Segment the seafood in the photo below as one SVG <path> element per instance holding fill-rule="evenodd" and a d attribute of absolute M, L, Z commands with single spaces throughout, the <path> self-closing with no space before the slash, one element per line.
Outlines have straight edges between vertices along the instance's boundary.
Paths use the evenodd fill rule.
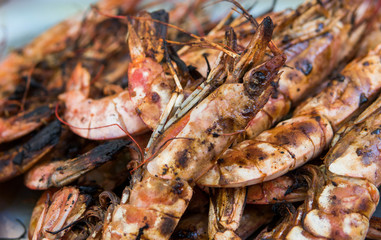
<path fill-rule="evenodd" d="M 226 188 L 216 192 L 218 196 L 211 196 L 209 213 L 208 234 L 211 239 L 240 239 L 236 232 L 240 224 L 240 221 L 243 215 L 244 204 L 237 204 L 235 203 L 245 202 L 246 198 L 246 189 L 242 188 L 235 189 L 229 188 L 231 189 Z"/>
<path fill-rule="evenodd" d="M 164 22 L 168 22 L 168 16 L 166 12 L 162 11 L 158 11 L 151 14 L 145 13 L 141 13 L 137 17 L 145 20 L 137 20 L 135 24 L 128 23 L 129 29 L 128 43 L 131 60 L 128 66 L 128 89 L 122 91 L 117 94 L 104 98 L 96 100 L 88 99 L 90 78 L 88 73 L 80 65 L 75 70 L 79 72 L 74 74 L 66 92 L 59 97 L 64 101 L 66 106 L 65 119 L 74 132 L 83 137 L 90 139 L 106 139 L 122 137 L 128 135 L 136 135 L 146 132 L 150 129 L 155 129 L 166 106 L 169 101 L 174 90 L 174 80 L 166 74 L 166 69 L 162 61 L 165 63 L 164 42 L 163 40 L 166 34 L 166 26 L 162 25 L 157 25 L 149 19 L 158 20 Z"/>
<path fill-rule="evenodd" d="M 13 177 L 20 175 L 29 169 L 34 164 L 54 147 L 59 141 L 61 133 L 61 124 L 57 121 L 53 121 L 25 143 L 19 146 L 13 148 L 3 153 L 0 157 L 0 182 L 5 181 Z"/>
<path fill-rule="evenodd" d="M 366 235 L 369 225 L 369 220 L 373 213 L 379 201 L 379 193 L 377 187 L 381 182 L 379 178 L 379 153 L 380 141 L 378 135 L 381 118 L 380 98 L 379 98 L 355 120 L 349 125 L 336 143 L 329 151 L 324 159 L 325 169 L 320 175 L 322 179 L 314 183 L 314 187 L 310 189 L 304 204 L 300 206 L 296 212 L 288 217 L 287 222 L 285 221 L 271 231 L 263 234 L 261 239 L 295 239 L 302 236 L 306 239 L 325 239 L 329 238 L 342 239 L 364 239 Z"/>
<path fill-rule="evenodd" d="M 48 121 L 53 115 L 53 111 L 51 107 L 45 105 L 30 111 L 24 112 L 5 120 L 5 119 L 0 118 L 0 143 L 10 141 L 16 139 L 29 133 L 34 130 L 43 125 L 43 123 Z"/>
<path fill-rule="evenodd" d="M 219 157 L 219 165 L 206 174 L 199 181 L 202 185 L 211 186 L 245 186 L 273 179 L 288 171 L 298 167 L 314 157 L 318 156 L 331 142 L 334 132 L 363 105 L 377 94 L 381 87 L 381 82 L 378 78 L 378 73 L 381 69 L 381 63 L 378 57 L 381 53 L 381 45 L 362 59 L 356 60 L 347 65 L 337 78 L 319 94 L 300 105 L 295 111 L 293 117 L 280 123 L 274 128 L 262 133 L 252 140 L 243 141 Z"/>
<path fill-rule="evenodd" d="M 364 31 L 366 24 L 357 28 L 358 32 L 353 34 L 349 39 L 343 39 L 341 35 L 337 35 L 340 31 L 344 32 L 349 31 L 342 24 L 349 26 L 353 24 L 345 15 L 354 12 L 366 9 L 359 18 L 368 21 L 371 16 L 372 7 L 371 3 L 357 2 L 359 8 L 343 11 L 340 6 L 328 1 L 314 6 L 292 22 L 292 33 L 286 28 L 282 36 L 294 38 L 297 42 L 287 39 L 284 43 L 285 51 L 288 56 L 287 64 L 295 68 L 284 67 L 277 90 L 278 95 L 281 94 L 286 101 L 274 101 L 279 104 L 271 106 L 269 101 L 269 107 L 272 111 L 266 112 L 266 105 L 262 115 L 258 115 L 253 121 L 252 126 L 247 128 L 246 133 L 251 140 L 244 141 L 219 156 L 216 166 L 203 176 L 198 183 L 205 186 L 222 187 L 237 187 L 250 185 L 273 179 L 317 156 L 327 147 L 332 137 L 332 128 L 338 127 L 341 121 L 349 118 L 357 109 L 357 105 L 351 105 L 336 122 L 330 121 L 339 113 L 330 104 L 336 102 L 337 107 L 351 98 L 358 101 L 363 93 L 365 99 L 368 95 L 356 90 L 363 87 L 361 82 L 355 83 L 353 89 L 347 88 L 348 95 L 328 95 L 338 91 L 343 92 L 346 87 L 346 83 L 339 87 L 332 87 L 320 96 L 321 99 L 316 101 L 319 107 L 313 105 L 305 107 L 306 111 L 301 113 L 296 111 L 293 118 L 279 124 L 273 129 L 260 133 L 288 112 L 288 108 L 283 112 L 276 109 L 287 101 L 294 105 L 301 101 L 315 84 L 330 72 L 321 73 L 335 65 L 326 66 L 323 70 L 319 68 L 329 62 L 321 59 L 328 57 L 332 63 L 337 64 L 349 55 L 353 54 L 349 48 L 343 50 L 335 57 L 323 54 L 330 54 L 330 49 L 334 49 L 336 44 L 341 41 L 345 42 L 349 40 L 350 44 L 356 44 Z M 306 20 L 315 14 L 319 15 L 318 8 L 330 6 L 329 10 L 336 8 L 341 9 L 329 16 L 333 19 L 317 18 L 311 21 Z M 235 218 L 239 224 L 239 206 L 243 207 L 245 202 L 242 197 L 240 201 L 235 201 L 235 206 L 226 218 Z M 371 70 L 368 74 L 373 77 L 371 87 L 363 89 L 369 90 L 369 95 L 374 96 L 381 86 Z M 306 47 L 305 36 L 309 41 L 310 51 L 321 50 L 314 58 L 314 53 L 305 55 L 309 48 L 301 53 L 296 54 L 300 47 Z M 328 35 L 314 35 L 323 29 L 316 29 L 316 26 L 327 27 L 325 31 L 332 34 L 328 41 Z M 222 199 L 218 202 L 225 202 L 216 208 L 223 210 L 228 201 Z M 235 190 L 234 196 L 247 190 L 240 188 Z M 310 24 L 306 27 L 298 21 L 302 19 Z M 230 190 L 221 189 L 220 197 Z M 219 229 L 227 233 L 235 228 Z M 224 226 L 223 220 L 219 218 L 218 226 Z M 368 75 L 364 75 L 362 80 L 368 83 Z M 356 91 L 358 98 L 349 94 Z M 358 77 L 355 69 L 352 74 Z M 330 116 L 325 116 L 328 112 L 332 112 Z M 335 24 L 335 17 L 340 22 Z M 215 210 L 211 209 L 210 216 Z M 311 3 L 306 3 L 302 8 Z M 298 29 L 303 25 L 302 30 Z M 291 47 L 286 47 L 291 43 Z"/>
<path fill-rule="evenodd" d="M 120 49 L 120 41 L 115 41 L 118 35 L 115 30 L 113 34 L 104 34 L 112 37 L 106 37 L 102 36 L 101 32 L 107 32 L 106 28 L 113 29 L 109 27 L 111 21 L 102 16 L 93 12 L 89 12 L 84 18 L 80 15 L 62 22 L 38 37 L 32 42 L 23 48 L 13 52 L 0 64 L 0 118 L 1 125 L 0 142 L 10 141 L 23 136 L 38 128 L 42 124 L 35 120 L 31 121 L 19 121 L 12 125 L 15 119 L 20 120 L 21 115 L 28 115 L 28 111 L 32 110 L 48 103 L 54 104 L 58 95 L 62 90 L 67 78 L 66 73 L 72 71 L 73 62 L 79 59 L 84 63 L 96 69 L 100 67 L 99 61 L 114 53 Z M 123 12 L 127 13 L 133 10 L 138 1 L 127 3 L 120 1 L 105 1 L 98 2 L 97 6 L 105 12 L 114 13 L 116 8 Z M 106 44 L 109 47 L 105 48 L 102 44 Z M 44 122 L 45 117 L 40 120 Z M 83 29 L 87 29 L 85 34 Z"/>
<path fill-rule="evenodd" d="M 49 55 L 64 51 L 67 46 L 68 39 L 76 39 L 76 35 L 78 35 L 81 30 L 82 19 L 81 16 L 77 16 L 64 21 L 45 32 L 19 51 L 15 51 L 8 55 L 4 61 L 3 60 L 0 66 L 0 79 L 2 79 L 0 87 L 1 91 L 0 99 L 2 99 L 0 105 L 1 106 L 5 103 L 4 101 L 7 97 L 7 95 L 13 92 L 18 84 L 17 84 L 20 79 L 20 72 L 25 69 L 32 68 L 37 63 L 45 58 Z M 116 7 L 117 7 L 124 12 L 132 11 L 138 3 L 137 1 L 127 3 L 123 1 L 113 1 L 105 0 L 98 3 L 97 7 L 107 12 L 114 12 Z M 89 21 L 98 22 L 104 20 L 104 17 L 97 14 L 91 14 L 89 17 Z"/>
<path fill-rule="evenodd" d="M 32 220 L 30 236 L 35 238 L 96 239 L 132 238 L 143 239 L 169 239 L 182 215 L 191 222 L 206 216 L 206 206 L 196 202 L 189 210 L 188 204 L 195 195 L 195 185 L 226 187 L 240 186 L 240 188 L 206 189 L 210 193 L 208 238 L 244 238 L 255 230 L 239 220 L 245 216 L 245 203 L 267 204 L 282 201 L 299 201 L 323 186 L 332 172 L 309 166 L 302 168 L 303 173 L 300 181 L 291 174 L 276 178 L 311 158 L 319 156 L 331 141 L 338 144 L 355 128 L 350 124 L 338 132 L 343 123 L 367 106 L 380 91 L 376 80 L 379 48 L 362 60 L 357 60 L 324 89 L 326 76 L 353 55 L 356 45 L 367 27 L 375 2 L 349 0 L 338 2 L 326 0 L 303 4 L 298 10 L 271 14 L 278 22 L 274 28 L 269 18 L 262 17 L 261 26 L 233 1 L 244 15 L 231 21 L 229 16 L 202 38 L 198 38 L 176 54 L 174 45 L 187 38 L 166 39 L 168 16 L 163 10 L 151 13 L 143 12 L 124 18 L 104 19 L 101 10 L 92 10 L 89 16 L 97 13 L 101 19 L 98 25 L 86 26 L 88 20 L 84 20 L 76 44 L 67 43 L 69 51 L 48 54 L 47 67 L 40 61 L 24 69 L 25 91 L 18 99 L 21 111 L 11 108 L 11 97 L 7 97 L 6 110 L 2 116 L 6 126 L 12 126 L 12 121 L 21 119 L 21 128 L 27 124 L 23 116 L 41 106 L 42 100 L 35 97 L 28 88 L 36 76 L 43 78 L 54 76 L 49 84 L 58 90 L 50 95 L 48 102 L 54 104 L 59 94 L 66 107 L 56 107 L 56 115 L 66 126 L 62 129 L 70 129 L 83 138 L 102 140 L 125 137 L 131 133 L 134 137 L 154 130 L 143 157 L 142 151 L 132 152 L 131 160 L 126 167 L 125 153 L 111 155 L 130 144 L 125 140 L 106 141 L 101 144 L 86 140 L 84 149 L 72 152 L 73 156 L 55 155 L 61 145 L 48 146 L 41 163 L 26 175 L 25 182 L 29 187 L 45 188 L 67 184 L 107 186 L 94 181 L 109 181 L 102 176 L 97 180 L 98 171 L 108 171 L 131 177 L 131 182 L 124 190 L 120 201 L 116 196 L 108 197 L 110 201 L 92 199 L 81 187 L 65 187 L 55 193 L 50 207 L 50 194 L 40 201 Z M 238 142 L 244 138 L 254 138 L 253 142 L 269 142 L 279 153 L 282 148 L 290 161 L 284 168 L 250 179 L 214 178 L 215 182 L 205 184 L 204 177 L 223 172 L 215 169 L 221 166 L 231 167 L 226 154 L 244 145 Z M 207 238 L 205 221 L 199 221 L 197 226 L 190 230 L 179 225 L 172 238 L 196 232 L 198 238 Z M 25 143 L 35 135 L 32 131 L 51 121 L 51 107 L 46 119 L 31 118 L 34 125 L 14 139 L 30 134 L 17 142 Z M 217 59 L 211 70 L 200 56 L 205 45 L 214 47 L 208 59 Z M 110 30 L 98 39 L 96 34 L 86 34 L 87 28 L 103 25 Z M 297 107 L 292 118 L 265 132 L 288 113 L 291 108 Z M 72 211 L 65 210 L 65 198 L 80 198 Z M 107 154 L 92 160 L 85 153 L 90 149 L 91 154 L 103 148 Z M 193 61 L 205 68 L 205 79 L 189 65 Z M 184 58 L 184 53 L 192 55 L 191 45 L 201 49 L 192 60 Z M 92 171 L 92 176 L 82 174 L 112 159 L 105 168 Z M 324 88 L 323 92 L 299 106 L 300 102 Z M 257 219 L 261 225 L 269 221 L 271 214 L 264 214 L 263 219 Z M 290 143 L 285 132 L 296 137 L 296 144 Z M 108 184 L 107 190 L 112 190 L 119 182 Z M 10 134 L 5 132 L 4 142 L 11 141 Z M 359 122 L 372 116 L 368 111 Z M 124 44 L 126 28 L 128 28 L 127 42 L 128 46 Z M 25 72 L 30 70 L 31 77 L 25 80 Z M 243 186 L 257 182 L 261 183 L 247 188 Z M 117 172 L 110 169 L 116 161 Z M 10 150 L 22 152 L 22 146 Z M 137 145 L 135 149 L 145 147 L 146 143 Z M 125 174 L 133 168 L 134 175 Z M 255 210 L 247 219 L 255 217 Z M 239 231 L 246 226 L 245 234 Z M 82 139 L 77 147 L 82 149 Z M 341 102 L 351 103 L 342 107 Z M 59 216 L 57 221 L 50 216 Z M 13 143 L 6 143 L 5 149 Z M 103 192 L 101 197 L 111 193 Z"/>
<path fill-rule="evenodd" d="M 116 153 L 130 143 L 125 140 L 115 140 L 113 141 L 107 142 L 94 148 L 88 152 L 76 158 L 63 161 L 55 161 L 48 164 L 37 165 L 26 175 L 25 184 L 28 188 L 39 190 L 44 190 L 53 187 L 60 187 L 69 184 L 79 177 L 79 175 L 82 175 L 110 160 Z"/>
<path fill-rule="evenodd" d="M 179 138 L 173 140 L 151 159 L 145 170 L 135 172 L 132 186 L 126 188 L 120 205 L 114 207 L 113 212 L 107 218 L 104 229 L 103 238 L 108 239 L 134 238 L 138 237 L 145 238 L 168 239 L 192 196 L 192 189 L 189 183 L 193 183 L 211 163 L 212 158 L 230 145 L 235 136 L 227 136 L 222 134 L 236 131 L 245 127 L 250 120 L 264 104 L 271 92 L 270 83 L 277 76 L 279 68 L 284 64 L 285 56 L 278 55 L 259 66 L 253 68 L 244 75 L 244 83 L 223 84 L 212 93 L 162 135 L 161 141 L 174 137 Z M 266 18 L 260 26 L 257 34 L 262 34 L 262 37 L 252 36 L 259 41 L 270 41 L 273 25 L 270 18 Z M 192 161 L 197 158 L 198 164 Z M 194 129 L 195 123 L 199 128 Z M 253 42 L 251 47 L 258 43 Z M 227 96 L 231 97 L 228 101 Z"/>
<path fill-rule="evenodd" d="M 295 202 L 304 200 L 307 190 L 307 183 L 304 178 L 304 175 L 302 178 L 296 174 L 294 175 L 284 175 L 275 179 L 265 182 L 258 184 L 253 185 L 248 187 L 247 191 L 246 202 L 248 204 L 272 204 L 280 202 Z"/>
<path fill-rule="evenodd" d="M 340 63 L 353 54 L 353 46 L 360 40 L 369 19 L 372 15 L 374 4 L 372 1 L 362 2 L 351 1 L 345 2 L 350 8 L 343 7 L 334 1 L 310 1 L 303 4 L 294 11 L 286 11 L 274 14 L 277 21 L 284 23 L 277 25 L 274 35 L 274 41 L 279 48 L 283 50 L 287 57 L 287 65 L 281 69 L 283 73 L 280 78 L 276 93 L 271 100 L 266 104 L 264 108 L 248 126 L 245 133 L 248 138 L 253 138 L 263 131 L 267 129 L 280 120 L 287 114 L 292 105 L 294 106 L 311 94 L 335 68 Z M 231 25 L 232 27 L 238 25 L 238 38 L 237 42 L 242 41 L 240 47 L 247 45 L 249 33 L 245 32 L 253 29 L 242 23 L 242 18 L 237 18 Z M 205 66 L 194 51 L 189 51 L 190 59 L 187 54 L 182 54 L 184 61 L 201 69 Z M 339 52 L 332 50 L 341 45 L 345 42 L 345 48 L 341 48 Z M 213 54 L 208 53 L 208 59 L 216 59 L 218 54 Z M 356 17 L 353 22 L 349 18 L 353 13 Z M 308 27 L 304 28 L 303 22 L 309 22 Z M 351 31 L 352 25 L 355 26 L 356 31 Z M 216 37 L 212 29 L 211 38 Z M 328 10 L 329 14 L 323 14 L 321 13 Z M 332 55 L 333 52 L 337 52 L 337 55 Z M 242 33 L 239 32 L 243 29 Z"/>
<path fill-rule="evenodd" d="M 36 203 L 32 213 L 30 222 L 28 230 L 28 238 L 31 239 L 32 239 L 40 217 L 45 208 L 46 201 L 47 203 L 49 198 L 50 201 L 50 197 L 58 190 L 54 189 L 49 189 L 42 194 Z"/>
<path fill-rule="evenodd" d="M 51 200 L 51 204 L 49 204 L 49 201 L 46 202 L 41 214 L 35 227 L 32 239 L 41 239 L 45 238 L 50 239 L 60 239 L 66 232 L 70 230 L 71 224 L 79 220 L 85 211 L 89 200 L 90 196 L 86 194 L 81 194 L 79 190 L 74 187 L 66 187 L 54 193 Z"/>

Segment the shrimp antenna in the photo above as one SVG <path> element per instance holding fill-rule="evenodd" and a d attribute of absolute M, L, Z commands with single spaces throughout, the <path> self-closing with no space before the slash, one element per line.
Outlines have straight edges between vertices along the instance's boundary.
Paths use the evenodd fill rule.
<path fill-rule="evenodd" d="M 114 126 L 118 127 L 121 130 L 137 145 L 142 155 L 143 153 L 143 152 L 140 146 L 137 142 L 131 135 L 127 130 L 123 129 L 120 125 L 116 123 L 103 126 L 86 128 L 84 127 L 80 127 L 74 126 L 64 120 L 59 116 L 58 111 L 59 105 L 57 102 L 55 110 L 55 115 L 58 120 L 65 125 L 70 126 L 68 127 L 78 129 L 85 130 L 100 129 Z"/>
<path fill-rule="evenodd" d="M 80 222 L 85 218 L 81 218 L 71 223 L 66 226 L 65 226 L 58 230 L 54 231 L 44 230 L 47 232 L 51 234 L 55 234 L 54 235 L 59 233 Z"/>
<path fill-rule="evenodd" d="M 33 72 L 35 68 L 35 66 L 33 66 L 28 72 L 26 83 L 25 91 L 24 91 L 21 103 L 20 111 L 23 111 L 24 109 L 25 104 L 28 92 L 29 92 L 31 80 Z"/>
<path fill-rule="evenodd" d="M 200 42 L 204 42 L 213 47 L 217 49 L 222 51 L 233 58 L 235 58 L 239 56 L 239 54 L 235 53 L 236 52 L 230 50 L 223 47 L 219 44 L 208 40 L 206 38 L 200 37 L 194 34 L 190 33 L 183 29 L 179 27 L 169 23 L 166 23 L 162 21 L 150 18 L 142 17 L 130 16 L 126 17 L 126 16 L 113 15 L 101 12 L 97 7 L 93 6 L 92 6 L 98 14 L 108 17 L 127 20 L 127 18 L 130 18 L 138 20 L 152 21 L 158 23 L 162 24 L 175 29 L 188 35 L 191 37 L 196 39 L 200 41 Z"/>

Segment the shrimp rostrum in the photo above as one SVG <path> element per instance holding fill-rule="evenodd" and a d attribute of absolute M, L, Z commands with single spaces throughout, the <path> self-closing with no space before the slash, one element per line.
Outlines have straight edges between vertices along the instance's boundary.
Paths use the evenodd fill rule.
<path fill-rule="evenodd" d="M 231 134 L 243 129 L 267 101 L 272 89 L 269 84 L 277 78 L 279 68 L 285 63 L 285 57 L 279 54 L 257 66 L 251 66 L 249 71 L 245 73 L 240 73 L 232 83 L 226 83 L 220 86 L 183 117 L 164 132 L 155 144 L 154 156 L 144 169 L 137 170 L 134 175 L 135 180 L 132 185 L 125 189 L 120 205 L 114 207 L 113 212 L 108 216 L 104 226 L 104 239 L 127 239 L 132 238 L 161 239 L 168 239 L 186 208 L 188 203 L 192 196 L 192 186 L 199 177 L 213 165 L 214 158 L 232 143 L 238 134 Z M 256 39 L 248 48 L 255 46 L 261 41 L 270 42 L 273 28 L 273 24 L 270 18 L 265 18 L 259 27 L 257 33 L 252 37 Z M 244 51 L 237 58 L 247 57 L 246 53 L 251 54 L 250 51 Z M 219 64 L 233 64 L 240 61 L 235 60 L 223 62 Z M 265 46 L 257 51 L 265 51 Z M 243 83 L 239 83 L 239 79 L 243 79 Z"/>
<path fill-rule="evenodd" d="M 325 170 L 322 174 L 324 178 L 316 188 L 311 189 L 303 205 L 285 221 L 270 232 L 263 234 L 262 239 L 356 239 L 365 239 L 369 225 L 369 220 L 375 210 L 379 200 L 379 193 L 377 187 L 381 184 L 380 171 L 380 154 L 381 142 L 379 137 L 381 120 L 381 98 L 378 99 L 355 120 L 345 127 L 336 143 L 325 156 Z"/>

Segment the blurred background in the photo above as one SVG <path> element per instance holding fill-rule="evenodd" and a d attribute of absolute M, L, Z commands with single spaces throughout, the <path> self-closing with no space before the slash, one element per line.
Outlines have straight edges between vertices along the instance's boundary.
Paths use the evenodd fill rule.
<path fill-rule="evenodd" d="M 11 49 L 20 47 L 32 40 L 35 37 L 55 24 L 72 15 L 79 14 L 88 8 L 90 4 L 97 2 L 96 0 L 19 0 L 0 0 L 0 53 L 2 57 Z M 213 0 L 205 7 L 213 14 L 213 18 L 219 18 L 228 12 L 232 6 L 231 3 L 223 2 L 212 4 Z M 257 15 L 272 7 L 273 1 L 267 0 L 247 1 L 240 1 L 246 8 L 255 4 L 252 14 Z M 291 0 L 287 1 L 284 0 L 275 2 L 275 11 L 290 7 L 295 7 L 304 0 Z M 161 4 L 149 9 L 156 10 L 162 8 L 168 9 L 179 1 L 173 0 L 168 0 L 167 3 Z M 154 1 L 152 0 L 143 0 L 142 5 Z"/>

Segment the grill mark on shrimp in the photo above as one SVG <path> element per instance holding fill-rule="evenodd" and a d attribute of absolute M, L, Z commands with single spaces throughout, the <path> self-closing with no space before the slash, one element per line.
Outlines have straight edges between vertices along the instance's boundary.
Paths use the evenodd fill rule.
<path fill-rule="evenodd" d="M 281 145 L 279 145 L 275 143 L 276 144 L 267 141 L 259 140 L 255 140 L 256 142 L 261 143 L 266 143 L 272 145 L 274 145 L 284 150 L 285 151 L 280 151 L 281 154 L 285 154 L 283 153 L 286 152 L 293 158 L 294 162 L 292 166 L 291 165 L 290 169 L 293 169 L 296 164 L 296 160 L 295 155 Z M 262 173 L 260 170 L 259 171 Z"/>

